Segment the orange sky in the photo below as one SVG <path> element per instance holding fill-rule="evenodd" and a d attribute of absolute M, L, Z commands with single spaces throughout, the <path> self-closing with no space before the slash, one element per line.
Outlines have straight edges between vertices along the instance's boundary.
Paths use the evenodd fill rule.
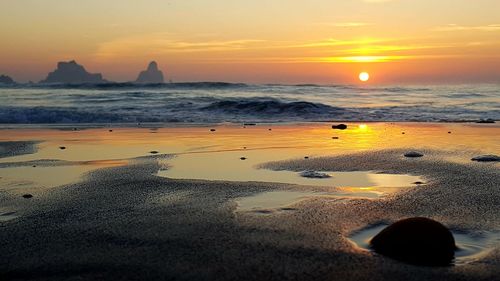
<path fill-rule="evenodd" d="M 0 74 L 5 73 L 20 81 L 39 81 L 54 69 L 57 61 L 75 59 L 91 72 L 101 72 L 106 79 L 120 81 L 134 80 L 138 72 L 146 67 L 149 60 L 156 60 L 167 74 L 167 78 L 176 81 L 218 81 L 264 83 L 357 83 L 358 72 L 368 71 L 371 75 L 370 83 L 445 83 L 500 82 L 500 17 L 500 0 L 252 0 L 172 0 L 168 1 L 158 0 L 64 0 L 1 0 L 0 5 Z"/>

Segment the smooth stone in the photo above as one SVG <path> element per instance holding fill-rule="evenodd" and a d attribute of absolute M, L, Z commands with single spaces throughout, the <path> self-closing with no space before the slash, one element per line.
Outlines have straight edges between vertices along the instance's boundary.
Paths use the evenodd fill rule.
<path fill-rule="evenodd" d="M 246 160 L 248 158 L 244 157 L 241 157 L 240 160 Z"/>
<path fill-rule="evenodd" d="M 59 149 L 64 150 L 67 148 L 63 146 L 62 146 L 60 147 L 59 148 Z"/>
<path fill-rule="evenodd" d="M 483 156 L 478 156 L 471 159 L 472 161 L 483 162 L 496 162 L 500 161 L 500 157 L 496 155 L 481 155 Z"/>
<path fill-rule="evenodd" d="M 340 125 L 332 125 L 332 129 L 344 130 L 347 129 L 347 125 L 343 124 L 338 124 Z"/>
<path fill-rule="evenodd" d="M 156 151 L 150 151 L 150 154 L 157 154 L 160 152 Z"/>
<path fill-rule="evenodd" d="M 413 151 L 410 152 L 406 153 L 405 152 L 404 156 L 410 158 L 415 158 L 421 157 L 425 156 L 421 153 Z"/>
<path fill-rule="evenodd" d="M 217 130 L 215 129 L 210 129 L 211 132 L 215 132 Z"/>
<path fill-rule="evenodd" d="M 401 220 L 387 227 L 374 237 L 370 242 L 373 249 L 378 253 L 395 259 L 413 264 L 431 266 L 447 266 L 451 265 L 454 258 L 456 248 L 454 236 L 445 226 L 438 222 L 427 218 L 418 217 Z"/>
<path fill-rule="evenodd" d="M 29 194 L 25 194 L 21 196 L 24 198 L 29 199 L 33 197 L 33 195 Z"/>
<path fill-rule="evenodd" d="M 300 173 L 300 175 L 301 177 L 310 178 L 324 179 L 325 178 L 330 178 L 332 177 L 328 174 L 315 171 L 310 171 L 310 170 L 308 171 L 304 171 Z"/>

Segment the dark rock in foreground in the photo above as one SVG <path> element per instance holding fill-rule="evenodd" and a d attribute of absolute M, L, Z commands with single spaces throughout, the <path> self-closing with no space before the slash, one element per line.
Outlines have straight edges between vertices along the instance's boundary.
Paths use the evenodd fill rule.
<path fill-rule="evenodd" d="M 88 73 L 83 66 L 79 65 L 74 60 L 67 62 L 59 62 L 56 70 L 48 74 L 47 78 L 39 83 L 53 83 L 76 84 L 99 83 L 106 83 L 107 81 L 103 79 L 101 74 L 96 74 Z"/>
<path fill-rule="evenodd" d="M 445 226 L 440 223 L 430 219 L 417 217 L 401 220 L 391 225 L 383 230 L 371 240 L 371 246 L 376 252 L 398 260 L 418 265 L 435 266 L 447 266 L 452 264 L 456 247 L 454 238 L 452 234 Z"/>
<path fill-rule="evenodd" d="M 22 197 L 26 199 L 29 199 L 33 197 L 33 195 L 29 194 L 24 194 Z"/>
<path fill-rule="evenodd" d="M 483 156 L 478 156 L 471 159 L 472 161 L 483 162 L 499 162 L 500 160 L 500 156 L 494 155 L 481 155 Z"/>
<path fill-rule="evenodd" d="M 147 70 L 140 72 L 140 73 L 136 81 L 136 83 L 152 83 L 150 84 L 159 83 L 164 83 L 164 77 L 162 72 L 158 68 L 158 64 L 154 61 L 152 61 L 148 66 Z"/>
<path fill-rule="evenodd" d="M 338 124 L 340 125 L 332 125 L 332 129 L 344 130 L 347 129 L 347 125 L 343 124 Z"/>
<path fill-rule="evenodd" d="M 410 158 L 417 158 L 425 156 L 421 153 L 413 151 L 409 152 L 408 152 L 404 154 L 405 157 Z"/>
<path fill-rule="evenodd" d="M 0 85 L 3 84 L 9 85 L 16 84 L 16 83 L 11 77 L 4 75 L 0 75 Z"/>

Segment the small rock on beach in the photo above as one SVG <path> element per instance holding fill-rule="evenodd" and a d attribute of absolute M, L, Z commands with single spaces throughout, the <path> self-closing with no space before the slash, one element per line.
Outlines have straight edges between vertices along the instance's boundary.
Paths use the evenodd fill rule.
<path fill-rule="evenodd" d="M 300 173 L 300 175 L 301 177 L 310 178 L 324 179 L 325 178 L 331 178 L 331 176 L 329 174 L 315 171 L 307 170 L 309 171 L 304 171 Z"/>
<path fill-rule="evenodd" d="M 404 154 L 405 157 L 410 158 L 417 158 L 425 156 L 421 153 L 414 151 L 410 151 L 412 152 L 408 152 Z"/>
<path fill-rule="evenodd" d="M 340 125 L 332 125 L 332 129 L 344 130 L 347 129 L 347 125 L 343 124 L 338 124 Z"/>
<path fill-rule="evenodd" d="M 483 162 L 500 162 L 500 156 L 494 155 L 480 155 L 482 156 L 478 156 L 471 159 L 472 161 Z"/>

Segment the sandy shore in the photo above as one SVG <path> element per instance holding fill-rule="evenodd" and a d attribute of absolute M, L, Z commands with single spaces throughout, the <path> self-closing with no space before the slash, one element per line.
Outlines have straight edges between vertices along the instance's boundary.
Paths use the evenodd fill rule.
<path fill-rule="evenodd" d="M 500 167 L 498 163 L 478 163 L 470 161 L 471 157 L 483 154 L 500 154 L 500 143 L 493 137 L 500 135 L 498 125 L 433 124 L 356 124 L 346 131 L 334 131 L 326 124 L 293 124 L 279 126 L 271 125 L 243 128 L 239 126 L 217 126 L 215 132 L 209 132 L 211 127 L 177 128 L 95 129 L 69 131 L 38 129 L 9 130 L 0 140 L 0 170 L 10 171 L 3 176 L 8 177 L 19 169 L 47 168 L 51 178 L 65 172 L 62 182 L 43 181 L 35 178 L 28 184 L 16 179 L 0 178 L 0 224 L 0 280 L 146 280 L 150 279 L 175 280 L 500 280 Z M 414 216 L 423 216 L 439 220 L 453 231 L 477 240 L 484 247 L 466 262 L 449 267 L 422 267 L 405 264 L 367 251 L 349 240 L 353 234 L 370 226 Z M 258 168 L 295 173 L 306 170 L 337 172 L 363 171 L 420 177 L 425 184 L 407 186 L 396 192 L 387 192 L 376 198 L 365 198 L 347 194 L 348 187 L 311 185 L 296 185 L 289 183 L 248 181 L 246 177 Z M 239 209 L 243 198 L 268 194 L 265 192 L 320 192 L 320 196 L 306 196 L 266 210 L 250 211 Z M 197 154 L 211 156 L 203 160 L 208 164 L 192 170 L 193 177 L 175 178 L 177 166 L 184 165 L 182 160 Z M 211 179 L 195 170 L 212 166 L 221 167 L 220 178 Z M 421 159 L 409 159 L 401 156 L 411 149 L 425 154 Z M 233 166 L 231 181 L 224 180 L 224 167 Z M 174 173 L 159 177 L 159 171 L 169 171 Z M 21 197 L 28 192 L 34 195 L 30 200 Z M 63 167 L 74 170 L 56 170 Z"/>

